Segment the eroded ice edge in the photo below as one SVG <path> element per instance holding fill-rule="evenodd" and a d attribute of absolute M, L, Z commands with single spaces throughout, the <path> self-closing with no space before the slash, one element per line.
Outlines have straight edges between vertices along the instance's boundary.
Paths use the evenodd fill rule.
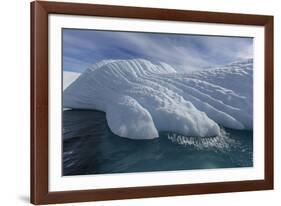
<path fill-rule="evenodd" d="M 80 75 L 74 75 L 76 79 L 63 91 L 63 100 L 64 108 L 81 109 L 91 109 L 105 111 L 108 125 L 112 132 L 119 136 L 134 139 L 151 139 L 159 137 L 159 131 L 166 131 L 173 132 L 187 136 L 200 137 L 211 137 L 219 135 L 221 133 L 219 125 L 229 128 L 243 130 L 253 129 L 253 110 L 252 106 L 253 96 L 252 92 L 253 80 L 253 60 L 251 59 L 233 63 L 220 68 L 211 69 L 189 73 L 180 73 L 170 66 L 164 63 L 160 63 L 156 64 L 146 60 L 140 59 L 134 59 L 130 60 L 107 60 L 97 63 Z M 71 79 L 70 75 L 67 79 Z"/>

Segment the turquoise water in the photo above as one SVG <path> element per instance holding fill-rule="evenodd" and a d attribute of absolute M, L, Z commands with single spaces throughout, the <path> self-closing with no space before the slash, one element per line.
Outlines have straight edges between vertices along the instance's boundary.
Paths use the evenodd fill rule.
<path fill-rule="evenodd" d="M 63 175 L 77 175 L 118 173 L 160 171 L 183 170 L 221 168 L 253 167 L 253 135 L 252 131 L 244 131 L 221 128 L 221 135 L 216 137 L 201 138 L 191 137 L 187 137 L 170 132 L 161 132 L 159 138 L 151 140 L 131 140 L 114 135 L 110 130 L 107 125 L 105 117 L 105 113 L 97 111 L 81 110 L 69 110 L 63 112 Z"/>

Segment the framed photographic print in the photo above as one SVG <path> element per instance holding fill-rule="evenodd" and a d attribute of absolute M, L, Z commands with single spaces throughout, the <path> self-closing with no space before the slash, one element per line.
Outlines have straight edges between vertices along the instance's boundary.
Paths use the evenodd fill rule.
<path fill-rule="evenodd" d="M 31 2 L 31 202 L 35 204 L 43 204 L 183 195 L 258 190 L 273 189 L 273 16 L 145 8 L 39 1 Z"/>

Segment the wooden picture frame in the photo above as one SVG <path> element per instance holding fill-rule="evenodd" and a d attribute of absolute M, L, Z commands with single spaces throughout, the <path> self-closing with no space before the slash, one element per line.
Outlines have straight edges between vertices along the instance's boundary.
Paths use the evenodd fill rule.
<path fill-rule="evenodd" d="M 229 192 L 260 190 L 264 190 L 273 189 L 273 91 L 273 16 L 256 15 L 225 13 L 193 11 L 163 9 L 97 5 L 89 4 L 66 3 L 39 1 L 31 2 L 31 203 L 36 204 L 65 203 L 74 202 L 124 199 L 135 198 L 156 197 L 199 194 Z M 263 26 L 265 31 L 265 47 L 264 54 L 265 62 L 264 66 L 265 72 L 264 82 L 265 94 L 265 118 L 264 122 L 265 126 L 264 141 L 264 180 L 252 180 L 208 183 L 171 185 L 159 186 L 131 187 L 125 188 L 103 189 L 81 190 L 50 192 L 48 188 L 48 181 L 49 177 L 48 166 L 48 97 L 48 90 L 49 86 L 48 77 L 48 14 L 79 15 L 88 16 L 112 17 L 157 20 L 182 21 L 240 25 L 250 25 Z"/>

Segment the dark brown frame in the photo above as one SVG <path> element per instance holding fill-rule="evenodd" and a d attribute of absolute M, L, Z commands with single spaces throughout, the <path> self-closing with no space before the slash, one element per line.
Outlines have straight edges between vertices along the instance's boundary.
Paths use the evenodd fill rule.
<path fill-rule="evenodd" d="M 162 9 L 113 6 L 86 4 L 35 1 L 31 3 L 31 203 L 36 204 L 61 203 L 87 201 L 107 200 L 137 198 L 170 196 L 198 194 L 260 190 L 273 189 L 273 125 L 273 16 L 224 13 L 193 11 Z M 265 30 L 265 49 L 264 53 L 265 57 L 265 77 L 264 81 L 265 91 L 265 154 L 265 180 L 260 180 L 240 181 L 209 183 L 157 186 L 138 187 L 128 188 L 102 189 L 50 192 L 48 190 L 48 14 L 62 14 L 96 16 L 128 18 L 199 22 L 264 26 Z"/>

